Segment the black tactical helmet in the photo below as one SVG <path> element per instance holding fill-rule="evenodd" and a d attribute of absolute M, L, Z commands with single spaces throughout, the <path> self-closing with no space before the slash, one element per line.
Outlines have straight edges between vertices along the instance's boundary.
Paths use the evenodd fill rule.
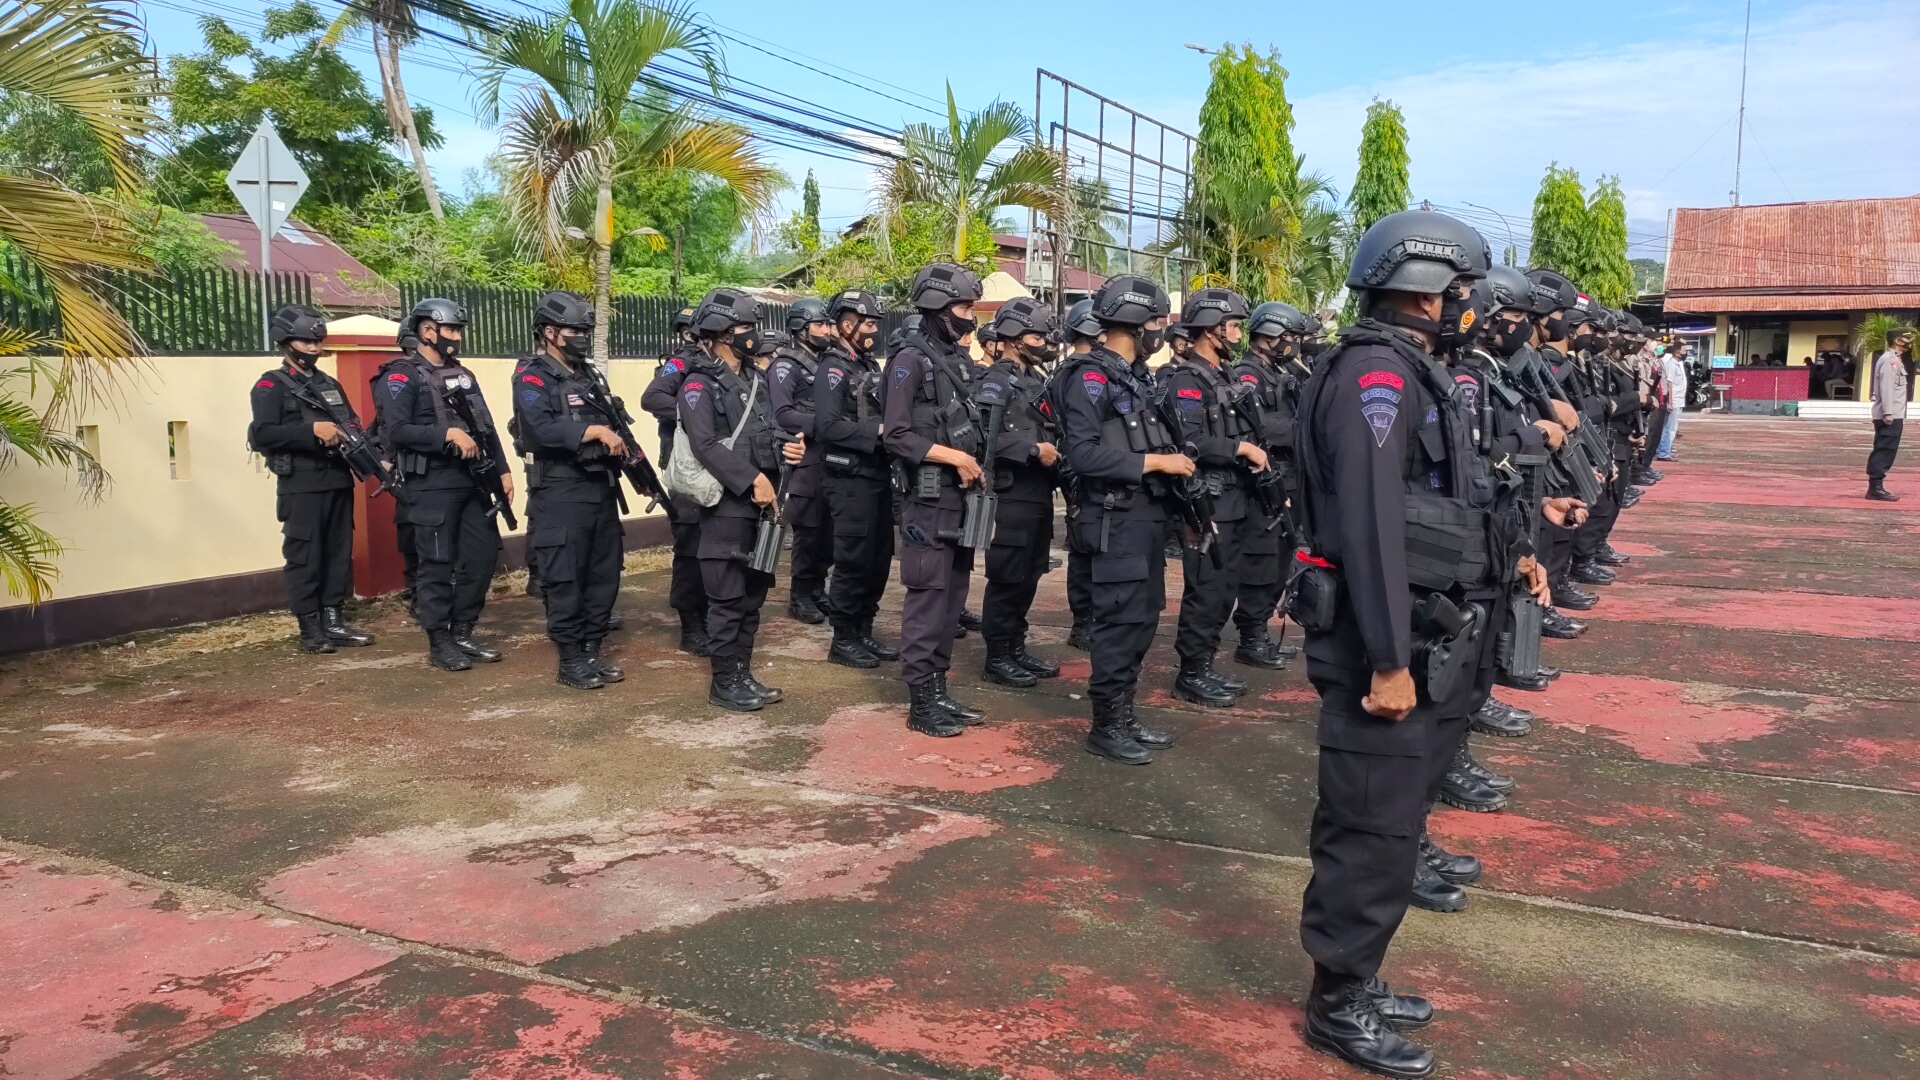
<path fill-rule="evenodd" d="M 328 335 L 324 316 L 312 306 L 301 304 L 283 306 L 274 312 L 270 325 L 271 342 L 277 347 L 282 346 L 289 340 L 323 342 Z"/>
<path fill-rule="evenodd" d="M 1191 341 L 1192 335 L 1191 329 L 1182 323 L 1172 322 L 1167 329 L 1167 334 L 1170 341 Z"/>
<path fill-rule="evenodd" d="M 1289 334 L 1306 335 L 1310 333 L 1308 317 L 1292 306 L 1279 301 L 1268 301 L 1254 308 L 1243 327 L 1249 337 L 1257 335 L 1277 337 Z"/>
<path fill-rule="evenodd" d="M 915 313 L 905 317 L 897 328 L 890 333 L 888 340 L 889 352 L 904 345 L 906 335 L 919 332 L 924 320 L 922 315 Z"/>
<path fill-rule="evenodd" d="M 1441 294 L 1459 277 L 1479 277 L 1485 275 L 1486 247 L 1484 239 L 1469 226 L 1447 215 L 1425 210 L 1409 210 L 1389 215 L 1372 224 L 1359 240 L 1346 282 L 1349 289 Z"/>
<path fill-rule="evenodd" d="M 547 292 L 541 299 L 534 314 L 534 325 L 537 331 L 542 326 L 563 327 L 592 332 L 597 322 L 597 316 L 590 302 L 577 294 L 562 290 Z"/>
<path fill-rule="evenodd" d="M 1026 333 L 1035 333 L 1051 337 L 1054 333 L 1058 324 L 1051 308 L 1031 298 L 1019 297 L 1005 303 L 997 311 L 991 324 L 982 330 L 990 330 L 1003 340 L 1015 340 Z"/>
<path fill-rule="evenodd" d="M 825 301 L 813 298 L 802 298 L 789 307 L 785 321 L 787 332 L 794 335 L 804 334 L 808 325 L 814 323 L 828 323 L 833 321 L 829 314 Z"/>
<path fill-rule="evenodd" d="M 860 289 L 849 289 L 836 294 L 827 304 L 827 315 L 836 322 L 842 315 L 851 314 L 866 318 L 880 319 L 884 314 L 878 299 L 873 293 Z"/>
<path fill-rule="evenodd" d="M 1563 275 L 1549 269 L 1534 269 L 1527 272 L 1525 276 L 1529 282 L 1532 301 L 1531 312 L 1535 315 L 1549 315 L 1557 311 L 1578 308 L 1584 299 L 1575 285 Z"/>
<path fill-rule="evenodd" d="M 921 311 L 938 311 L 958 303 L 978 301 L 982 295 L 982 280 L 971 270 L 950 262 L 935 262 L 921 269 L 914 277 L 910 290 L 910 303 Z"/>
<path fill-rule="evenodd" d="M 754 356 L 760 357 L 769 356 L 782 349 L 792 350 L 794 343 L 794 337 L 778 329 L 766 332 L 758 338 L 753 352 Z"/>
<path fill-rule="evenodd" d="M 1515 310 L 1525 314 L 1533 314 L 1533 287 L 1527 276 L 1515 268 L 1503 265 L 1497 265 L 1490 268 L 1485 283 L 1486 293 L 1491 311 Z"/>
<path fill-rule="evenodd" d="M 673 334 L 678 335 L 687 333 L 691 327 L 695 308 L 687 307 L 682 309 L 673 316 L 671 327 Z"/>
<path fill-rule="evenodd" d="M 693 332 L 702 336 L 717 336 L 725 333 L 732 327 L 739 324 L 757 324 L 759 312 L 758 304 L 754 299 L 737 289 L 719 288 L 709 292 L 694 310 L 691 326 Z"/>
<path fill-rule="evenodd" d="M 419 326 L 426 321 L 432 321 L 441 326 L 464 328 L 467 323 L 467 314 L 462 306 L 452 300 L 441 298 L 427 298 L 417 303 L 402 324 L 400 333 L 404 336 L 410 334 L 417 336 Z"/>
<path fill-rule="evenodd" d="M 1092 339 L 1097 337 L 1102 329 L 1092 314 L 1092 299 L 1083 299 L 1076 302 L 1068 308 L 1063 322 L 1057 331 L 1057 335 L 1063 343 L 1069 343 L 1076 338 Z"/>
<path fill-rule="evenodd" d="M 1198 290 L 1185 299 L 1178 324 L 1190 331 L 1204 330 L 1234 319 L 1245 319 L 1248 315 L 1249 305 L 1246 296 L 1229 289 L 1210 287 Z"/>
<path fill-rule="evenodd" d="M 992 323 L 985 323 L 978 326 L 974 333 L 975 340 L 983 345 L 1003 340 Z"/>
<path fill-rule="evenodd" d="M 1148 279 L 1132 275 L 1121 275 L 1108 279 L 1092 296 L 1091 313 L 1101 327 L 1140 327 L 1153 320 L 1170 315 L 1170 297 L 1162 286 Z"/>

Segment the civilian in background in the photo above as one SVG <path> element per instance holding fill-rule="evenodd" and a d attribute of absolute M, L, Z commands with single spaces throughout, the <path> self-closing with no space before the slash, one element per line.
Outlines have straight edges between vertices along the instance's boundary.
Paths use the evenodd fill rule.
<path fill-rule="evenodd" d="M 1871 413 L 1874 425 L 1873 445 L 1867 463 L 1869 487 L 1865 497 L 1870 500 L 1892 502 L 1900 498 L 1884 488 L 1885 476 L 1894 463 L 1901 437 L 1909 394 L 1909 371 L 1907 366 L 1915 335 L 1913 329 L 1904 329 L 1889 335 L 1889 347 L 1879 354 L 1873 365 Z"/>
<path fill-rule="evenodd" d="M 1660 358 L 1660 370 L 1662 394 L 1666 402 L 1665 418 L 1661 430 L 1656 457 L 1660 461 L 1674 461 L 1673 444 L 1677 436 L 1677 430 L 1688 396 L 1688 372 L 1679 347 L 1668 347 Z"/>

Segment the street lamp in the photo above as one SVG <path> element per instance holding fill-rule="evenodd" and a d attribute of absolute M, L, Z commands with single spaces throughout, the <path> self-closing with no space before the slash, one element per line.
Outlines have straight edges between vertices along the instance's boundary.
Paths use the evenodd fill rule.
<path fill-rule="evenodd" d="M 1514 256 L 1517 260 L 1517 242 L 1509 221 L 1497 210 L 1471 203 L 1463 200 L 1463 205 L 1491 213 L 1501 220 L 1507 235 L 1509 249 L 1514 252 Z"/>

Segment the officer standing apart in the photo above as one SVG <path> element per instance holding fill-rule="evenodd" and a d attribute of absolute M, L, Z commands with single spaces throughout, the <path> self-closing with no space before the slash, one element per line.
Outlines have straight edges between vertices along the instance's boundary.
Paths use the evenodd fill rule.
<path fill-rule="evenodd" d="M 1075 549 L 1088 552 L 1088 625 L 1091 727 L 1086 746 L 1090 752 L 1122 764 L 1143 765 L 1174 740 L 1171 734 L 1141 726 L 1133 711 L 1139 674 L 1165 604 L 1165 546 L 1173 481 L 1193 475 L 1195 462 L 1180 452 L 1176 433 L 1161 420 L 1146 360 L 1163 345 L 1171 302 L 1159 284 L 1133 275 L 1119 275 L 1105 282 L 1091 299 L 1091 314 L 1101 327 L 1101 345 L 1071 358 L 1056 385 L 1055 406 L 1061 421 L 1065 458 L 1077 477 L 1079 508 L 1073 524 Z"/>
<path fill-rule="evenodd" d="M 785 318 L 790 341 L 775 350 L 771 368 L 771 397 L 774 419 L 784 430 L 807 441 L 806 457 L 790 473 L 785 517 L 792 530 L 792 556 L 788 611 L 798 621 L 816 625 L 827 621 L 826 582 L 832 558 L 831 518 L 822 486 L 822 449 L 815 430 L 815 384 L 822 355 L 837 336 L 824 301 L 804 297 L 791 306 Z"/>
<path fill-rule="evenodd" d="M 947 683 L 953 646 L 969 587 L 974 551 L 959 544 L 964 514 L 963 489 L 980 483 L 983 438 L 974 414 L 974 363 L 960 342 L 976 328 L 973 305 L 981 296 L 980 278 L 960 265 L 936 262 L 916 273 L 908 299 L 924 315 L 920 327 L 903 335 L 903 346 L 889 358 L 883 381 L 885 444 L 902 473 L 895 486 L 902 491 L 900 573 L 906 591 L 901 618 L 902 675 L 910 690 L 909 728 L 943 738 L 958 735 L 985 714 L 951 697 Z"/>
<path fill-rule="evenodd" d="M 697 350 L 679 390 L 678 422 L 682 452 L 691 454 L 718 485 L 714 502 L 699 508 L 699 561 L 707 602 L 711 668 L 710 703 L 736 711 L 755 711 L 782 698 L 782 691 L 763 685 L 752 675 L 751 662 L 761 611 L 773 576 L 749 568 L 762 509 L 773 505 L 783 452 L 764 377 L 752 360 L 760 347 L 757 304 L 748 296 L 732 289 L 715 289 L 696 307 L 691 326 Z M 805 443 L 795 439 L 783 448 L 788 465 L 800 462 Z"/>
<path fill-rule="evenodd" d="M 1060 456 L 1043 365 L 1058 354 L 1051 340 L 1057 324 L 1052 309 L 1026 297 L 1009 300 L 996 313 L 992 327 L 999 359 L 982 377 L 976 395 L 982 419 L 1000 417 L 997 429 L 989 432 L 994 458 L 994 487 L 999 499 L 992 543 L 986 557 L 986 583 L 982 609 L 982 625 L 986 648 L 984 676 L 991 682 L 1017 687 L 1033 687 L 1037 680 L 1058 677 L 1060 665 L 1027 651 L 1028 615 L 1042 578 L 1048 571 L 1053 528 L 1053 493 L 1058 480 L 1055 468 Z"/>
<path fill-rule="evenodd" d="M 700 508 L 680 495 L 670 493 L 665 508 L 673 540 L 669 601 L 677 613 L 681 627 L 680 650 L 703 659 L 710 654 L 707 636 L 708 605 L 698 557 Z M 691 334 L 692 308 L 677 313 L 672 323 L 674 344 L 641 397 L 642 408 L 657 419 L 661 469 L 670 466 L 678 423 L 678 395 L 690 363 L 699 353 Z"/>
<path fill-rule="evenodd" d="M 873 623 L 890 574 L 894 553 L 894 504 L 887 456 L 882 443 L 881 368 L 875 357 L 882 313 L 878 299 L 866 290 L 850 289 L 835 295 L 827 304 L 835 335 L 826 344 L 814 384 L 815 430 L 824 471 L 823 482 L 832 529 L 832 572 L 827 610 L 833 626 L 829 662 L 869 670 L 900 657 L 899 651 L 873 638 Z"/>
<path fill-rule="evenodd" d="M 1162 376 L 1179 444 L 1194 454 L 1212 506 L 1212 551 L 1201 551 L 1209 538 L 1191 538 L 1184 553 L 1183 591 L 1175 645 L 1181 664 L 1172 689 L 1177 698 L 1212 707 L 1228 707 L 1246 690 L 1246 683 L 1212 667 L 1221 632 L 1237 600 L 1242 559 L 1249 526 L 1247 477 L 1267 469 L 1266 452 L 1252 440 L 1258 434 L 1232 405 L 1237 386 L 1228 373 L 1233 353 L 1243 338 L 1243 323 L 1249 312 L 1246 297 L 1231 290 L 1207 287 L 1192 294 L 1183 307 L 1180 323 L 1191 339 L 1186 355 L 1168 365 Z"/>
<path fill-rule="evenodd" d="M 1405 211 L 1376 222 L 1359 241 L 1347 285 L 1359 293 L 1361 317 L 1318 362 L 1301 404 L 1296 435 L 1309 546 L 1292 613 L 1307 632 L 1308 675 L 1323 699 L 1319 720 L 1319 798 L 1309 835 L 1313 874 L 1303 897 L 1300 940 L 1315 963 L 1304 1036 L 1315 1048 L 1392 1077 L 1431 1076 L 1434 1056 L 1401 1036 L 1433 1019 L 1426 1000 L 1392 994 L 1377 973 L 1408 906 L 1427 786 L 1423 756 L 1440 717 L 1463 715 L 1480 649 L 1476 606 L 1461 594 L 1490 582 L 1488 519 L 1473 503 L 1475 451 L 1449 377 L 1434 361 L 1444 290 L 1473 269 L 1479 236 L 1461 222 L 1429 211 Z M 1415 612 L 1423 621 L 1416 678 Z"/>
<path fill-rule="evenodd" d="M 251 391 L 252 419 L 247 432 L 250 446 L 265 457 L 269 469 L 276 477 L 276 511 L 283 528 L 283 554 L 290 609 L 298 621 L 300 649 L 310 653 L 332 653 L 339 648 L 372 645 L 374 638 L 345 623 L 341 609 L 352 594 L 353 475 L 343 459 L 331 449 L 341 443 L 341 433 L 331 416 L 359 423 L 338 382 L 316 367 L 327 332 L 323 316 L 311 306 L 291 304 L 276 311 L 271 321 L 272 340 L 283 352 L 283 365 L 262 374 Z"/>
<path fill-rule="evenodd" d="M 557 681 L 577 689 L 595 689 L 623 679 L 623 672 L 602 657 L 602 644 L 619 586 L 622 558 L 617 492 L 619 463 L 628 449 L 602 410 L 612 402 L 604 399 L 590 360 L 596 317 L 590 303 L 574 293 L 557 291 L 545 294 L 535 311 L 536 352 L 520 360 L 512 378 L 516 441 L 528 454 L 528 560 L 542 583 L 547 630 L 559 653 Z"/>
<path fill-rule="evenodd" d="M 1242 392 L 1253 394 L 1261 427 L 1256 438 L 1269 455 L 1268 468 L 1283 473 L 1279 491 L 1291 490 L 1294 418 L 1301 387 L 1311 371 L 1301 362 L 1301 350 L 1309 332 L 1307 318 L 1292 306 L 1272 300 L 1255 307 L 1242 327 L 1249 346 L 1232 373 Z M 1233 660 L 1244 665 L 1271 670 L 1279 670 L 1298 649 L 1273 640 L 1267 627 L 1275 612 L 1294 547 L 1294 523 L 1290 512 L 1277 521 L 1267 520 L 1268 510 L 1256 506 L 1261 517 L 1247 529 L 1243 544 L 1238 597 L 1233 615 L 1239 638 Z"/>
<path fill-rule="evenodd" d="M 1885 489 L 1884 480 L 1894 463 L 1902 435 L 1909 394 L 1906 362 L 1913 349 L 1914 331 L 1908 329 L 1889 336 L 1889 347 L 1878 356 L 1872 370 L 1871 413 L 1874 425 L 1874 437 L 1867 465 L 1869 484 L 1866 498 L 1876 501 L 1896 501 L 1901 497 Z"/>
<path fill-rule="evenodd" d="M 473 639 L 498 560 L 500 540 L 488 498 L 468 463 L 484 454 L 496 462 L 505 462 L 504 452 L 476 378 L 457 361 L 466 318 L 463 308 L 449 299 L 423 299 L 409 315 L 402 329 L 420 342 L 411 363 L 396 366 L 385 378 L 385 392 L 374 395 L 384 432 L 396 455 L 395 466 L 406 474 L 410 517 L 420 562 L 413 613 L 429 638 L 429 662 L 444 671 L 467 671 L 474 661 L 494 662 L 501 654 Z M 485 431 L 472 433 L 448 400 L 463 394 Z M 511 473 L 501 474 L 507 500 L 514 498 Z"/>

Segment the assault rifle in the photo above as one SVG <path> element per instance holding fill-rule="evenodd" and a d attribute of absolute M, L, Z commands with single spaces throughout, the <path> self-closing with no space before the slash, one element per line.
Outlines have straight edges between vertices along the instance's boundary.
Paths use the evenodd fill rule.
<path fill-rule="evenodd" d="M 498 437 L 491 424 L 474 406 L 468 395 L 468 388 L 461 383 L 465 375 L 442 381 L 445 400 L 463 422 L 478 445 L 477 456 L 466 460 L 467 467 L 489 499 L 488 516 L 498 516 L 505 521 L 509 529 L 518 529 L 519 523 L 502 482 L 508 467 L 491 453 L 491 447 L 498 445 Z"/>
<path fill-rule="evenodd" d="M 771 575 L 776 572 L 782 550 L 786 547 L 790 527 L 785 516 L 785 511 L 793 468 L 782 453 L 780 463 L 780 476 L 774 500 L 768 507 L 762 508 L 753 549 L 748 561 L 749 569 Z M 775 440 L 783 448 L 795 440 L 776 432 Z"/>
<path fill-rule="evenodd" d="M 1583 414 L 1579 426 L 1566 434 L 1559 449 L 1552 451 L 1551 458 L 1556 469 L 1574 492 L 1575 497 L 1590 507 L 1597 505 L 1602 493 L 1587 440 L 1575 437 L 1588 431 L 1591 425 Z M 1543 384 L 1540 370 L 1537 363 L 1508 368 L 1514 384 L 1531 399 L 1544 418 L 1558 418 L 1553 406 L 1554 399 Z"/>
<path fill-rule="evenodd" d="M 1207 555 L 1215 570 L 1223 569 L 1222 555 L 1216 542 L 1218 531 L 1214 518 L 1214 496 L 1203 473 L 1197 468 L 1191 476 L 1169 478 L 1183 527 L 1193 539 L 1189 542 L 1201 553 Z M 1183 448 L 1184 454 L 1197 462 L 1199 453 L 1195 444 L 1189 441 Z"/>
<path fill-rule="evenodd" d="M 668 498 L 657 472 L 647 458 L 631 428 L 631 418 L 620 398 L 612 394 L 603 372 L 589 362 L 582 365 L 590 375 L 587 397 L 589 404 L 603 415 L 627 448 L 620 462 L 621 471 L 638 494 L 649 500 L 646 511 L 650 513 Z M 625 496 L 616 483 L 616 499 L 623 514 L 629 511 Z"/>
<path fill-rule="evenodd" d="M 991 545 L 996 523 L 999 497 L 995 488 L 995 458 L 997 437 L 1005 415 L 1005 403 L 993 403 L 987 407 L 982 439 L 983 454 L 980 481 L 976 490 L 966 493 L 964 501 L 964 514 L 959 545 L 976 551 L 984 551 Z"/>
<path fill-rule="evenodd" d="M 1268 466 L 1264 471 L 1251 475 L 1253 497 L 1265 522 L 1262 532 L 1270 532 L 1287 519 L 1287 477 L 1281 463 L 1280 448 L 1262 445 L 1268 456 Z M 1256 440 L 1264 429 L 1262 415 L 1255 399 L 1255 392 L 1251 387 L 1229 388 L 1226 392 L 1229 405 L 1254 434 Z"/>
<path fill-rule="evenodd" d="M 316 393 L 310 384 L 296 386 L 288 383 L 288 392 L 298 400 L 322 412 L 336 428 L 338 442 L 329 449 L 343 460 L 357 481 L 377 480 L 380 490 L 387 490 L 398 500 L 403 497 L 404 474 L 383 460 L 378 449 L 350 414 L 343 414 L 338 406 L 344 406 L 344 399 L 337 404 L 329 398 L 341 396 L 335 391 Z"/>

